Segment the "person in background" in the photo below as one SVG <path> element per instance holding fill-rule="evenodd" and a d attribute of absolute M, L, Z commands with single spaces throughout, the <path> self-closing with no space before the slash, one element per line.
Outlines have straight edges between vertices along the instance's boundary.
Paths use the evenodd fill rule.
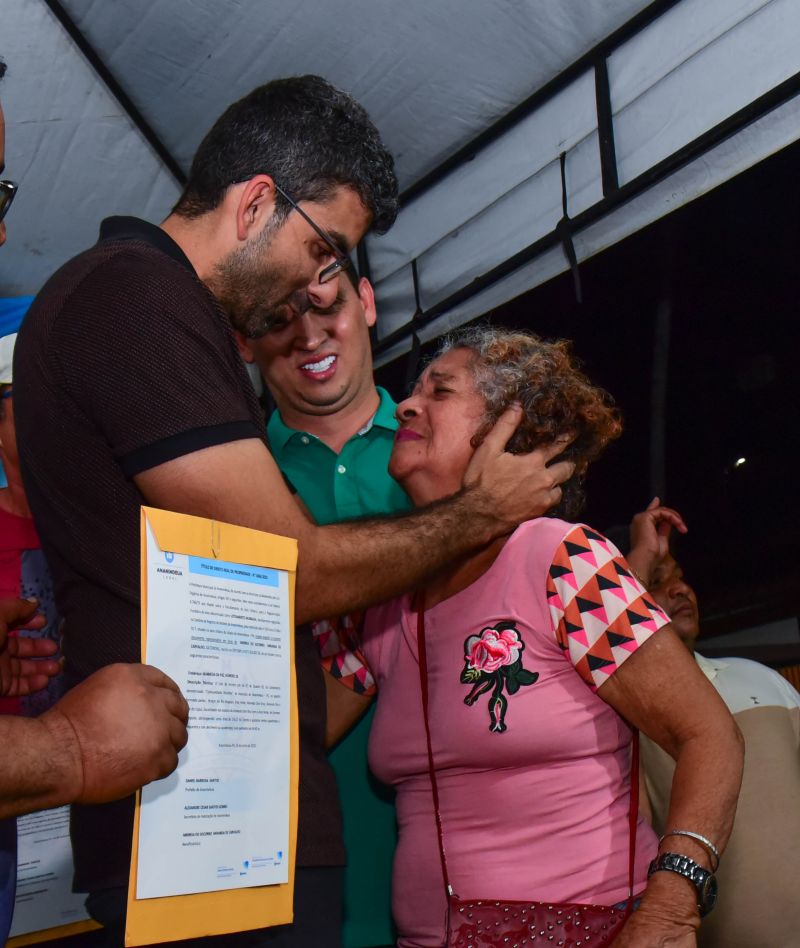
<path fill-rule="evenodd" d="M 412 507 L 407 495 L 387 471 L 397 426 L 396 405 L 387 391 L 375 386 L 369 332 L 377 317 L 372 285 L 348 266 L 331 306 L 311 309 L 296 319 L 277 322 L 264 336 L 251 340 L 237 333 L 242 357 L 258 366 L 277 406 L 267 425 L 270 448 L 281 471 L 289 479 L 318 524 L 327 524 L 350 518 L 404 512 Z M 396 839 L 393 794 L 370 776 L 366 761 L 367 741 L 373 715 L 371 710 L 329 753 L 340 791 L 346 854 L 343 943 L 346 948 L 375 948 L 395 942 L 391 916 L 391 868 Z M 329 747 L 367 709 L 371 696 L 365 670 L 327 628 L 317 638 L 330 673 L 326 675 Z M 357 692 L 341 685 L 341 678 L 348 675 L 361 686 Z"/>
<path fill-rule="evenodd" d="M 0 745 L 3 749 L 3 764 L 0 768 L 0 943 L 4 944 L 12 921 L 16 877 L 16 816 L 73 802 L 98 803 L 126 796 L 142 785 L 171 773 L 177 765 L 177 754 L 187 741 L 188 707 L 175 683 L 156 669 L 146 666 L 113 665 L 93 676 L 36 719 L 0 714 Z M 26 637 L 25 631 L 41 632 L 48 619 L 37 613 L 39 602 L 22 599 L 14 588 L 10 594 L 0 593 L 0 696 L 18 700 L 44 688 L 61 669 L 53 657 L 57 647 L 51 639 Z M 20 491 L 11 392 L 9 342 L 4 342 L 0 376 L 2 456 L 9 473 L 9 487 L 0 496 L 0 546 L 7 543 L 8 518 L 30 513 Z M 6 217 L 18 188 L 14 182 L 0 179 L 0 247 L 6 242 Z M 0 553 L 3 575 L 11 575 L 20 564 L 19 549 Z M 5 171 L 5 115 L 0 104 L 0 176 Z M 6 64 L 0 59 L 0 81 L 5 76 Z"/>
<path fill-rule="evenodd" d="M 672 627 L 733 715 L 744 737 L 745 755 L 742 785 L 733 832 L 717 873 L 720 885 L 718 906 L 700 930 L 699 943 L 704 948 L 795 948 L 800 942 L 800 900 L 796 895 L 800 872 L 800 695 L 781 675 L 764 665 L 742 658 L 705 658 L 694 649 L 701 631 L 697 599 L 669 545 L 671 531 L 686 532 L 680 513 L 662 505 L 657 497 L 631 522 L 629 561 L 646 583 L 650 594 L 670 618 Z M 649 740 L 642 739 L 642 763 L 654 827 L 660 836 L 673 827 L 668 817 L 675 764 L 668 754 Z"/>
<path fill-rule="evenodd" d="M 37 600 L 40 612 L 46 623 L 35 634 L 57 643 L 59 636 L 59 619 L 54 600 L 52 581 L 30 510 L 21 476 L 14 418 L 13 379 L 12 359 L 16 333 L 0 338 L 0 461 L 8 484 L 0 490 L 0 596 Z M 29 695 L 0 699 L 0 713 L 22 713 L 33 715 L 52 705 L 63 692 L 63 678 L 59 675 L 50 679 L 46 687 Z"/>

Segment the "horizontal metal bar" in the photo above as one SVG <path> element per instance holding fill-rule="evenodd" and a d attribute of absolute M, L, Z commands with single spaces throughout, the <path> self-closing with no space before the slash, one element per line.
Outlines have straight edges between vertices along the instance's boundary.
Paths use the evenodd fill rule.
<path fill-rule="evenodd" d="M 800 94 L 800 71 L 749 104 L 608 195 L 572 219 L 573 232 L 581 230 L 658 183 L 781 105 Z M 497 282 L 559 243 L 559 239 L 554 231 L 534 242 L 425 311 L 414 315 L 413 327 L 416 331 L 439 316 Z M 412 333 L 412 324 L 408 322 L 381 339 L 375 350 L 376 355 L 405 340 Z"/>
<path fill-rule="evenodd" d="M 594 68 L 599 59 L 605 59 L 618 48 L 678 4 L 682 0 L 656 0 L 642 11 L 511 110 L 421 178 L 406 188 L 400 195 L 401 205 L 405 205 L 438 182 L 455 168 L 473 159 L 478 152 L 556 95 L 582 74 Z"/>

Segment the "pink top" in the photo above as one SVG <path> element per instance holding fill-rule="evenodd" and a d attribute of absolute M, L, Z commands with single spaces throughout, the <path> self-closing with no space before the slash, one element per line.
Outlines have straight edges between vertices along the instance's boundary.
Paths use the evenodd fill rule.
<path fill-rule="evenodd" d="M 546 517 L 525 523 L 512 535 L 489 570 L 474 584 L 426 611 L 430 721 L 450 878 L 458 897 L 570 901 L 611 905 L 627 898 L 631 730 L 594 690 L 668 619 L 649 599 L 611 543 L 589 529 Z M 419 683 L 415 618 L 407 595 L 367 613 L 362 650 L 378 684 L 379 698 L 369 743 L 369 763 L 376 777 L 396 787 L 399 840 L 394 863 L 393 908 L 402 946 L 443 944 L 446 906 L 433 810 Z M 647 866 L 658 848 L 653 831 L 640 818 L 635 861 L 636 893 L 645 887 Z"/>

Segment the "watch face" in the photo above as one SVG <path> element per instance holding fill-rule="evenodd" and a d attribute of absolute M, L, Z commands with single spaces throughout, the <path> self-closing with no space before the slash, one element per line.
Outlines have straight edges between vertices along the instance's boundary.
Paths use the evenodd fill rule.
<path fill-rule="evenodd" d="M 712 874 L 708 874 L 706 878 L 701 885 L 699 893 L 700 897 L 700 905 L 703 916 L 711 911 L 716 902 L 718 889 L 716 877 Z"/>

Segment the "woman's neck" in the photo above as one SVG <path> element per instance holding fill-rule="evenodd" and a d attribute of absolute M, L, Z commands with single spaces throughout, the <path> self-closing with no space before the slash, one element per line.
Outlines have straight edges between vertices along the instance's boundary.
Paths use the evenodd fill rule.
<path fill-rule="evenodd" d="M 505 545 L 508 537 L 501 537 L 467 558 L 456 563 L 439 574 L 425 586 L 425 608 L 430 608 L 447 599 L 471 585 L 489 570 Z"/>

